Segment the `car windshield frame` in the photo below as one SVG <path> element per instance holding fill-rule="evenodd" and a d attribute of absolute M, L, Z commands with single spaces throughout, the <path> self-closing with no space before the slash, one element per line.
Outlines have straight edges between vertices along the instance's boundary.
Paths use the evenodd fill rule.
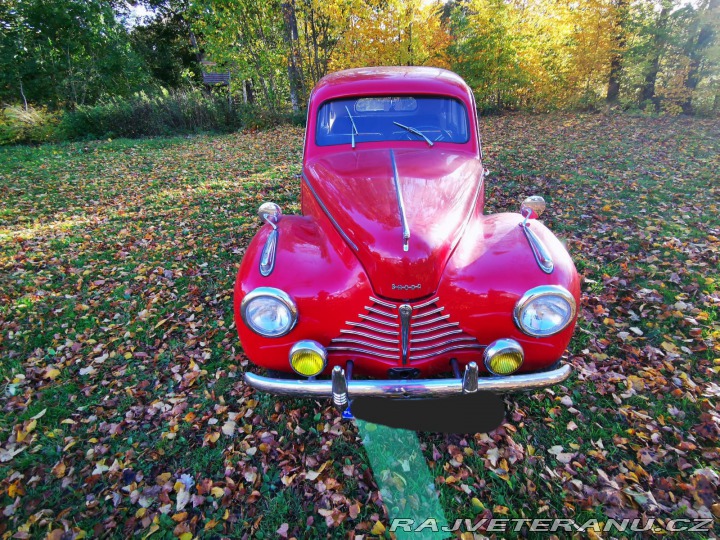
<path fill-rule="evenodd" d="M 462 145 L 470 141 L 472 128 L 466 104 L 456 97 L 443 95 L 408 94 L 406 95 L 368 95 L 336 98 L 325 101 L 318 107 L 315 123 L 315 144 L 320 147 L 336 146 L 349 144 L 353 149 L 359 144 L 370 142 L 383 142 L 416 141 L 432 147 L 438 142 Z"/>

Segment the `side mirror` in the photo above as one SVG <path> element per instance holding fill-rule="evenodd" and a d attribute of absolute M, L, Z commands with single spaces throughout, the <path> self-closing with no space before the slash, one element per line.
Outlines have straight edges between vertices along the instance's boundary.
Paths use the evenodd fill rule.
<path fill-rule="evenodd" d="M 282 215 L 282 211 L 280 207 L 276 203 L 270 202 L 265 202 L 259 207 L 258 211 L 258 215 L 260 219 L 269 224 L 275 229 Z"/>
<path fill-rule="evenodd" d="M 525 219 L 535 219 L 541 216 L 546 207 L 546 203 L 543 197 L 535 195 L 527 198 L 521 203 L 521 213 Z"/>

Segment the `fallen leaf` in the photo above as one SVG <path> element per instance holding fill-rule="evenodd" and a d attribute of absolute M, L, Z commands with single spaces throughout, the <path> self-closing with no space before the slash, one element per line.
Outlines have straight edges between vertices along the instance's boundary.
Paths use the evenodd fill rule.
<path fill-rule="evenodd" d="M 288 523 L 284 523 L 276 530 L 276 534 L 283 538 L 287 538 L 288 534 L 289 527 Z"/>
<path fill-rule="evenodd" d="M 348 509 L 348 513 L 351 519 L 355 519 L 358 517 L 361 507 L 362 506 L 358 503 L 353 503 L 355 504 L 350 505 Z"/>
<path fill-rule="evenodd" d="M 52 380 L 54 380 L 61 374 L 60 370 L 56 368 L 51 368 L 53 369 L 50 369 L 45 373 L 44 378 Z"/>
<path fill-rule="evenodd" d="M 66 467 L 65 463 L 61 460 L 54 466 L 51 472 L 57 478 L 61 478 L 65 476 L 66 468 Z"/>
<path fill-rule="evenodd" d="M 179 512 L 183 510 L 190 500 L 190 494 L 184 489 L 177 493 L 176 507 L 176 511 Z"/>

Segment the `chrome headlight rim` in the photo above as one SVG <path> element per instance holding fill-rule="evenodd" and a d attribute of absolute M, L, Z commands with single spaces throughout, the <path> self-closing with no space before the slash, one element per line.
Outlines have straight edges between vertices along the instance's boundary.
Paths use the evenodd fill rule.
<path fill-rule="evenodd" d="M 534 337 L 548 337 L 556 334 L 568 327 L 575 318 L 577 310 L 577 306 L 574 297 L 568 290 L 561 286 L 557 285 L 542 285 L 528 290 L 520 299 L 516 304 L 513 315 L 514 321 L 517 327 L 525 334 Z M 565 323 L 549 332 L 539 332 L 526 328 L 522 323 L 522 316 L 524 311 L 531 303 L 540 298 L 547 296 L 553 296 L 562 298 L 569 305 L 570 311 L 569 317 Z"/>
<path fill-rule="evenodd" d="M 308 377 L 308 376 L 296 370 L 293 364 L 292 359 L 293 355 L 299 351 L 306 350 L 316 353 L 322 358 L 323 362 L 322 367 L 314 377 L 322 373 L 327 366 L 327 350 L 319 342 L 312 340 L 300 340 L 291 347 L 288 356 L 288 360 L 291 367 L 295 373 L 304 377 Z"/>
<path fill-rule="evenodd" d="M 273 338 L 283 337 L 292 331 L 296 324 L 298 319 L 298 312 L 296 304 L 287 293 L 279 289 L 271 287 L 257 287 L 251 291 L 243 298 L 240 308 L 240 315 L 245 326 L 257 334 L 264 337 Z M 249 322 L 247 315 L 247 309 L 253 301 L 263 297 L 269 297 L 282 303 L 288 310 L 290 314 L 291 321 L 286 330 L 278 334 L 271 334 L 265 333 L 259 330 Z"/>
<path fill-rule="evenodd" d="M 502 338 L 492 342 L 485 350 L 483 354 L 483 361 L 486 368 L 489 372 L 496 376 L 509 376 L 517 372 L 522 366 L 524 362 L 524 351 L 520 343 L 513 339 L 506 338 Z M 491 367 L 490 363 L 493 357 L 504 353 L 518 353 L 521 357 L 521 361 L 517 368 L 512 372 L 508 374 L 504 374 L 496 373 Z"/>

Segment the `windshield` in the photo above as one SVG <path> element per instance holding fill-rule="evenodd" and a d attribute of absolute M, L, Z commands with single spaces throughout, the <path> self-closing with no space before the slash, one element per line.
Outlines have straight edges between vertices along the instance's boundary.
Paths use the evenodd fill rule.
<path fill-rule="evenodd" d="M 457 99 L 438 96 L 375 96 L 334 100 L 323 103 L 318 112 L 317 122 L 316 145 L 323 146 L 349 144 L 353 147 L 364 142 L 385 141 L 416 140 L 432 146 L 437 142 L 445 142 L 463 144 L 469 140 L 469 123 L 465 106 Z"/>

